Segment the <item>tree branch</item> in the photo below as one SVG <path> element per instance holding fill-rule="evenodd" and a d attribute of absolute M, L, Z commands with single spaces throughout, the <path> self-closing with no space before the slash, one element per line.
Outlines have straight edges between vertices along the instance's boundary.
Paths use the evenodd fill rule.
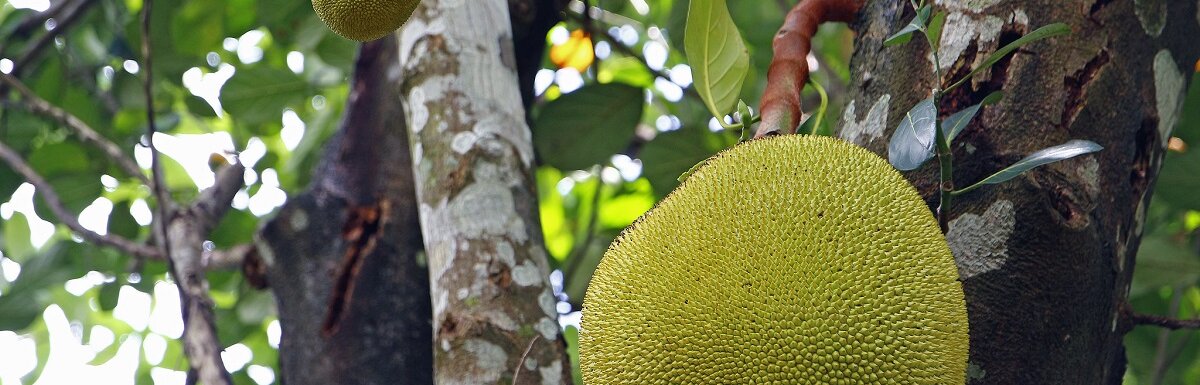
<path fill-rule="evenodd" d="M 27 108 L 36 113 L 55 120 L 65 125 L 73 131 L 81 138 L 83 142 L 91 144 L 105 153 L 111 159 L 127 174 L 148 185 L 149 181 L 133 159 L 123 152 L 120 147 L 100 134 L 79 118 L 41 98 L 14 76 L 8 74 L 0 73 L 0 83 L 7 84 L 21 94 L 22 98 L 20 102 Z"/>
<path fill-rule="evenodd" d="M 112 247 L 132 255 L 142 257 L 157 258 L 161 255 L 157 249 L 143 244 L 132 241 L 114 234 L 103 235 L 87 229 L 82 226 L 77 217 L 66 209 L 53 187 L 27 163 L 22 158 L 17 152 L 0 142 L 0 157 L 15 171 L 23 176 L 26 181 L 33 185 L 44 201 L 56 217 L 73 231 L 85 239 L 96 244 Z"/>
<path fill-rule="evenodd" d="M 862 7 L 864 0 L 805 0 L 799 2 L 788 14 L 783 25 L 773 40 L 774 57 L 768 71 L 766 86 L 761 101 L 762 121 L 755 135 L 755 138 L 773 134 L 793 134 L 800 123 L 802 115 L 801 104 L 801 93 L 809 75 L 807 57 L 811 49 L 811 40 L 821 23 L 829 21 L 850 22 Z"/>
<path fill-rule="evenodd" d="M 4 41 L 0 41 L 0 56 L 5 52 L 9 43 L 23 37 L 28 37 L 37 28 L 43 26 L 47 19 L 56 18 L 61 11 L 72 2 L 69 0 L 60 0 L 52 4 L 47 10 L 28 16 L 16 26 Z"/>
<path fill-rule="evenodd" d="M 1200 318 L 1192 319 L 1180 319 L 1169 317 L 1130 312 L 1130 319 L 1134 325 L 1143 325 L 1156 326 L 1172 330 L 1185 329 L 1200 329 Z"/>
<path fill-rule="evenodd" d="M 26 68 L 37 56 L 59 36 L 69 29 L 69 27 L 79 20 L 86 10 L 99 1 L 93 0 L 79 0 L 70 5 L 70 8 L 64 11 L 65 15 L 60 19 L 56 19 L 57 22 L 55 28 L 49 30 L 32 43 L 28 45 L 21 55 L 14 61 L 13 74 L 16 75 L 23 73 Z"/>
<path fill-rule="evenodd" d="M 212 300 L 208 295 L 209 288 L 204 272 L 202 252 L 204 240 L 218 218 L 228 209 L 229 203 L 237 189 L 229 186 L 229 175 L 244 167 L 238 162 L 221 170 L 218 179 L 219 184 L 205 191 L 191 207 L 180 212 L 175 211 L 164 183 L 160 156 L 154 144 L 154 137 L 157 132 L 152 88 L 153 80 L 150 24 L 153 0 L 144 0 L 141 23 L 141 48 L 144 76 L 142 85 L 145 96 L 147 120 L 147 138 L 152 158 L 152 189 L 157 200 L 158 217 L 155 221 L 155 228 L 172 277 L 179 288 L 184 331 L 182 339 L 185 354 L 191 367 L 187 381 L 192 382 L 198 380 L 206 385 L 232 385 L 232 378 L 225 369 L 220 353 L 223 349 L 218 339 Z"/>

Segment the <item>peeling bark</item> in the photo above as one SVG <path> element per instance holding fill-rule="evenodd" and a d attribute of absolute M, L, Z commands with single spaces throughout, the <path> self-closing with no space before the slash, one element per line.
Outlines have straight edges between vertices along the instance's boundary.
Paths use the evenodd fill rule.
<path fill-rule="evenodd" d="M 400 69 L 388 80 L 399 87 L 406 98 L 422 231 L 428 256 L 434 323 L 435 381 L 439 384 L 475 384 L 508 383 L 519 377 L 521 384 L 561 384 L 571 381 L 548 277 L 547 257 L 538 221 L 531 136 L 525 121 L 517 74 L 507 0 L 424 2 L 400 33 Z"/>
<path fill-rule="evenodd" d="M 1195 2 L 1075 0 L 1071 1 L 938 1 L 935 6 L 949 12 L 941 44 L 945 82 L 960 78 L 995 49 L 1044 24 L 1066 22 L 1074 33 L 1022 48 L 942 99 L 941 117 L 977 102 L 994 90 L 1005 90 L 1005 100 L 987 108 L 954 142 L 955 180 L 960 186 L 973 183 L 1036 150 L 1073 139 L 1090 139 L 1106 147 L 1103 152 L 1036 169 L 1010 182 L 965 195 L 954 203 L 948 237 L 963 275 L 971 327 L 970 384 L 1120 384 L 1125 367 L 1122 339 L 1130 324 L 1120 310 L 1127 297 L 1142 224 L 1165 145 L 1179 109 L 1178 103 L 1200 51 L 1193 38 L 1200 35 Z M 926 44 L 914 43 L 884 49 L 883 40 L 913 17 L 905 2 L 870 2 L 856 25 L 859 38 L 852 64 L 852 99 L 861 112 L 847 109 L 842 136 L 886 156 L 887 141 L 902 115 L 933 89 L 932 58 Z M 932 163 L 907 175 L 934 208 L 937 197 L 937 173 Z M 865 108 L 886 97 L 891 101 L 885 115 L 884 135 L 867 135 Z"/>
<path fill-rule="evenodd" d="M 420 244 L 416 204 L 401 95 L 395 87 L 380 86 L 396 71 L 397 43 L 393 36 L 364 44 L 357 60 L 346 111 L 339 132 L 329 141 L 309 189 L 293 199 L 258 233 L 260 263 L 246 266 L 265 266 L 278 303 L 282 335 L 280 350 L 281 380 L 288 384 L 424 384 L 432 384 L 432 332 L 427 274 L 417 261 Z"/>

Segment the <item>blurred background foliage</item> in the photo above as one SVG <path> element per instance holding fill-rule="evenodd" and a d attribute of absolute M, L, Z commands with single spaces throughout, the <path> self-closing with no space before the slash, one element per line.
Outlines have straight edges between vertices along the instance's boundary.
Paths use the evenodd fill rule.
<path fill-rule="evenodd" d="M 603 251 L 619 232 L 677 185 L 677 177 L 699 161 L 736 142 L 738 133 L 721 132 L 696 96 L 681 46 L 687 0 L 594 0 L 589 15 L 580 1 L 572 1 L 565 20 L 548 34 L 549 53 L 535 83 L 539 101 L 529 113 L 540 163 L 537 174 L 541 218 L 568 339 L 573 349 L 580 306 L 586 284 Z M 348 93 L 347 80 L 358 46 L 331 33 L 313 14 L 307 1 L 267 0 L 157 0 L 152 21 L 155 112 L 162 135 L 154 138 L 167 155 L 166 179 L 172 194 L 185 201 L 213 183 L 211 166 L 236 153 L 247 166 L 245 187 L 211 239 L 214 249 L 249 243 L 260 222 L 306 185 L 322 144 L 336 128 Z M 58 384 L 90 377 L 102 383 L 182 384 L 186 367 L 178 338 L 182 332 L 177 294 L 161 262 L 140 260 L 81 242 L 53 217 L 30 185 L 5 166 L 0 169 L 0 384 Z M 139 15 L 143 0 L 7 0 L 0 4 L 0 71 L 21 78 L 38 96 L 74 115 L 147 165 L 145 105 L 141 88 Z M 1200 317 L 1200 163 L 1200 87 L 1192 87 L 1148 215 L 1132 293 L 1134 307 L 1144 313 Z M 0 140 L 23 155 L 54 187 L 87 228 L 145 241 L 149 237 L 150 191 L 58 122 L 30 112 L 12 90 L 0 92 Z M 274 383 L 279 330 L 270 293 L 252 289 L 236 270 L 209 273 L 226 365 L 239 384 Z M 1200 384 L 1200 335 L 1139 326 L 1128 336 L 1129 384 Z M 751 69 L 742 98 L 756 106 L 771 55 L 770 42 L 793 0 L 729 2 L 732 14 L 751 52 Z M 814 79 L 830 91 L 831 103 L 826 130 L 837 125 L 844 104 L 853 35 L 842 25 L 823 26 L 814 40 Z M 806 106 L 816 105 L 815 95 L 806 95 Z"/>

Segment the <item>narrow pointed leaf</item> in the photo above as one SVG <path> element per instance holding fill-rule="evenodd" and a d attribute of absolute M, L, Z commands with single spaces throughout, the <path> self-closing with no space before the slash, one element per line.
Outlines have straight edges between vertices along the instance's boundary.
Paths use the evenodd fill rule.
<path fill-rule="evenodd" d="M 991 94 L 978 104 L 973 105 L 954 114 L 946 118 L 943 122 L 943 128 L 945 131 L 949 142 L 953 142 L 957 135 L 962 132 L 983 106 L 992 104 L 1000 100 L 1003 96 L 1003 92 L 997 91 Z"/>
<path fill-rule="evenodd" d="M 1069 26 L 1063 23 L 1054 23 L 1042 27 L 1019 38 L 994 52 L 982 63 L 965 76 L 949 87 L 944 90 L 947 92 L 959 86 L 978 73 L 990 67 L 1003 58 L 1020 47 L 1036 41 L 1051 37 L 1069 34 L 1071 30 Z"/>
<path fill-rule="evenodd" d="M 940 39 L 947 14 L 943 11 L 939 11 L 934 14 L 929 23 L 925 34 L 932 50 L 938 51 Z"/>
<path fill-rule="evenodd" d="M 913 32 L 920 31 L 925 28 L 931 10 L 930 6 L 926 5 L 917 11 L 916 15 L 907 25 L 884 41 L 884 46 L 892 46 L 905 43 L 911 40 Z"/>
<path fill-rule="evenodd" d="M 894 132 L 888 147 L 888 158 L 893 167 L 903 171 L 914 170 L 934 156 L 933 150 L 935 143 L 937 110 L 931 97 L 920 102 L 904 115 L 900 124 Z"/>
<path fill-rule="evenodd" d="M 1036 152 L 964 190 L 963 192 L 969 191 L 983 185 L 998 184 L 1012 179 L 1031 169 L 1047 164 L 1056 162 L 1082 155 L 1099 151 L 1103 149 L 1099 144 L 1085 140 L 1072 140 L 1064 144 L 1043 149 Z"/>
<path fill-rule="evenodd" d="M 749 55 L 744 42 L 728 10 L 725 0 L 694 0 L 690 2 L 684 40 L 687 57 L 693 73 L 695 89 L 701 97 L 712 115 L 719 118 L 733 112 L 746 75 L 749 69 Z"/>

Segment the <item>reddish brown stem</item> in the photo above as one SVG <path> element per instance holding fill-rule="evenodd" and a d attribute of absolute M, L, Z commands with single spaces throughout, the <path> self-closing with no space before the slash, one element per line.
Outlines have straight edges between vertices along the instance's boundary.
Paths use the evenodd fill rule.
<path fill-rule="evenodd" d="M 864 0 L 801 0 L 788 14 L 783 25 L 775 37 L 773 43 L 774 57 L 769 68 L 766 88 L 761 100 L 761 108 L 762 120 L 755 138 L 778 133 L 783 134 L 795 133 L 802 117 L 801 102 L 801 92 L 809 76 L 807 57 L 811 49 L 811 40 L 821 23 L 830 21 L 845 22 L 851 21 L 863 5 Z"/>

